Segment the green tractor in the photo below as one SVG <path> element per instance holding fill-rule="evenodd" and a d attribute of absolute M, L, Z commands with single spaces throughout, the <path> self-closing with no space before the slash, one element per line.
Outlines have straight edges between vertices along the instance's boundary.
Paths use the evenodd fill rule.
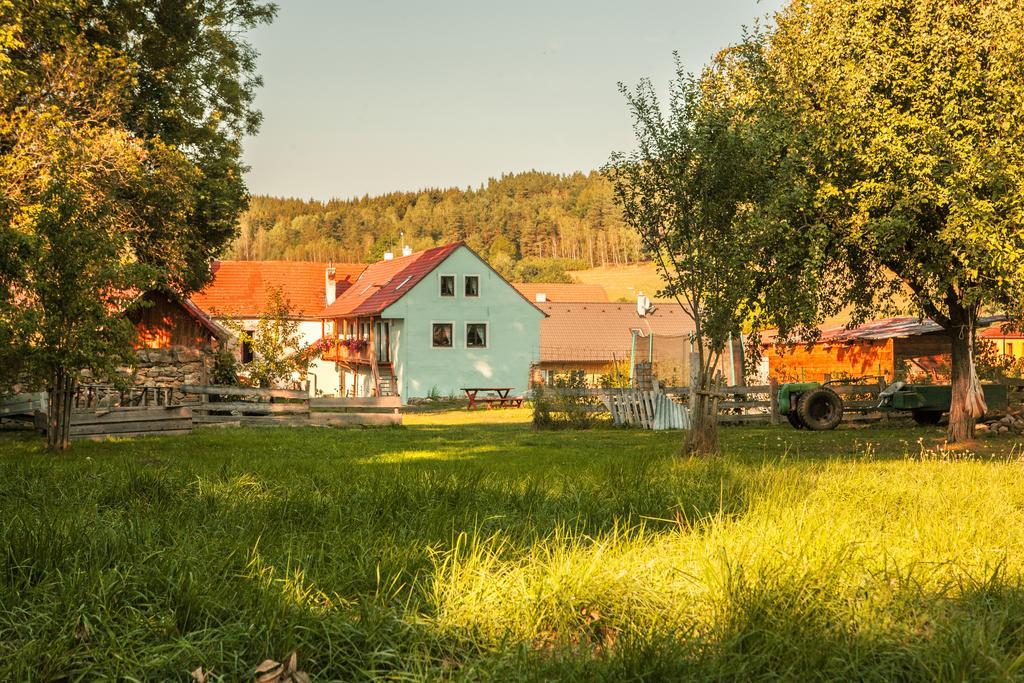
<path fill-rule="evenodd" d="M 811 382 L 781 384 L 778 396 L 778 405 L 780 414 L 785 415 L 791 425 L 797 429 L 808 429 L 816 431 L 831 430 L 838 426 L 843 416 L 843 403 L 838 394 L 825 383 Z"/>
<path fill-rule="evenodd" d="M 835 429 L 843 419 L 843 402 L 837 393 L 828 386 L 833 383 L 802 382 L 783 384 L 779 390 L 779 412 L 785 416 L 794 428 L 818 431 Z M 907 384 L 902 382 L 895 382 L 880 392 L 878 410 L 908 412 L 919 425 L 936 425 L 950 409 L 952 398 L 952 386 L 946 385 Z M 1006 384 L 982 384 L 986 403 L 990 413 L 1004 412 L 1008 406 L 1008 393 Z M 845 384 L 858 380 L 844 380 Z"/>

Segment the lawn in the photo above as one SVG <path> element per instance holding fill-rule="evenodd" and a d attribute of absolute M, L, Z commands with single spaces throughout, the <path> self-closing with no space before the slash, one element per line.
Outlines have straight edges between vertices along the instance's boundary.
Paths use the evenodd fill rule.
<path fill-rule="evenodd" d="M 679 434 L 618 430 L 535 432 L 525 411 L 410 415 L 404 428 L 340 430 L 319 428 L 207 429 L 186 437 L 76 444 L 68 456 L 45 456 L 35 440 L 0 436 L 0 680 L 184 679 L 200 665 L 220 680 L 250 680 L 255 664 L 297 650 L 299 666 L 318 680 L 388 679 L 571 680 L 757 679 L 998 680 L 1024 678 L 1024 468 L 1021 444 L 1001 439 L 981 442 L 976 451 L 942 452 L 940 430 L 894 427 L 807 434 L 783 428 L 736 428 L 723 430 L 724 456 L 712 459 L 678 458 Z"/>

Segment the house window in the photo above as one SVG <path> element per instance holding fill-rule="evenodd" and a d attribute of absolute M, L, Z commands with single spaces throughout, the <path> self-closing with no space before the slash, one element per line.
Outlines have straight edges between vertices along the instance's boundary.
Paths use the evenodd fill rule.
<path fill-rule="evenodd" d="M 432 345 L 436 348 L 451 348 L 453 345 L 453 323 L 434 323 L 432 326 Z"/>
<path fill-rule="evenodd" d="M 466 348 L 487 348 L 487 323 L 466 323 Z"/>
<path fill-rule="evenodd" d="M 1012 343 L 1007 343 L 1006 346 L 1006 351 L 1005 355 L 1012 356 L 1014 356 L 1014 344 Z"/>
<path fill-rule="evenodd" d="M 443 297 L 455 297 L 455 275 L 440 275 L 440 295 Z"/>
<path fill-rule="evenodd" d="M 466 275 L 464 281 L 464 296 L 469 297 L 479 297 L 479 276 L 475 275 Z"/>
<path fill-rule="evenodd" d="M 243 340 L 241 344 L 241 364 L 249 363 L 254 360 L 254 354 L 251 340 Z"/>

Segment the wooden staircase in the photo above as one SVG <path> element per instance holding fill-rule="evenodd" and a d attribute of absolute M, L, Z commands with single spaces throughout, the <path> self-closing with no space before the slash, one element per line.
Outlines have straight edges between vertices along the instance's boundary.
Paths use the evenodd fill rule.
<path fill-rule="evenodd" d="M 378 396 L 385 397 L 398 395 L 397 388 L 397 378 L 388 374 L 387 376 L 381 376 L 378 381 Z"/>

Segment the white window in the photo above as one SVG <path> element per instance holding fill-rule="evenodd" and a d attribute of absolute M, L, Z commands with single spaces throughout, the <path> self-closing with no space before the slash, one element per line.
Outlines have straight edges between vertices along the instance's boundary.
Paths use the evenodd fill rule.
<path fill-rule="evenodd" d="M 440 297 L 455 297 L 455 275 L 440 275 Z"/>
<path fill-rule="evenodd" d="M 488 323 L 466 323 L 466 348 L 487 348 L 488 344 Z"/>
<path fill-rule="evenodd" d="M 453 332 L 454 324 L 450 322 L 432 323 L 432 346 L 435 348 L 451 348 L 453 345 Z"/>
<path fill-rule="evenodd" d="M 466 275 L 464 278 L 464 297 L 479 297 L 480 291 L 480 279 L 478 275 Z"/>

